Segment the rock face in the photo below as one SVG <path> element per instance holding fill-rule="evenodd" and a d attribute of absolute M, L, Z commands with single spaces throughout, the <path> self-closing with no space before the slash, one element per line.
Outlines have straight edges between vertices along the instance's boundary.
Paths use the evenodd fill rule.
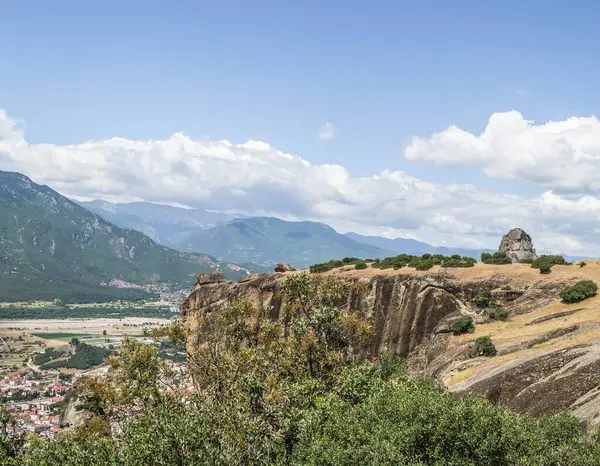
<path fill-rule="evenodd" d="M 296 269 L 290 265 L 286 263 L 278 263 L 275 268 L 274 271 L 280 273 L 284 272 L 288 272 L 295 271 Z"/>
<path fill-rule="evenodd" d="M 513 263 L 517 263 L 521 260 L 526 259 L 532 259 L 537 257 L 533 245 L 532 238 L 523 230 L 519 228 L 516 228 L 509 231 L 502 239 L 499 248 L 499 252 L 505 252 L 512 261 Z"/>
<path fill-rule="evenodd" d="M 558 293 L 568 284 L 581 278 L 566 266 L 555 266 L 552 276 L 541 277 L 537 274 L 528 274 L 529 269 L 505 269 L 503 265 L 495 272 L 476 267 L 469 271 L 413 273 L 402 270 L 379 274 L 352 272 L 336 274 L 339 278 L 357 283 L 348 297 L 348 307 L 365 315 L 371 322 L 373 332 L 371 340 L 362 348 L 357 349 L 357 354 L 365 358 L 379 355 L 385 349 L 407 359 L 410 369 L 426 376 L 440 379 L 456 396 L 481 395 L 521 412 L 537 415 L 569 410 L 589 425 L 600 422 L 600 315 L 595 323 L 589 320 L 600 313 L 584 308 L 560 312 Z M 276 320 L 283 318 L 283 302 L 279 290 L 286 278 L 283 274 L 257 274 L 235 283 L 213 276 L 200 278 L 188 298 L 181 306 L 181 312 L 188 335 L 187 345 L 191 351 L 200 344 L 199 327 L 207 314 L 219 311 L 232 301 L 246 300 L 267 310 L 269 318 Z M 487 323 L 486 311 L 473 306 L 474 298 L 484 291 L 490 292 L 496 299 L 496 305 L 509 311 L 511 323 Z M 498 350 L 496 358 L 471 358 L 469 354 L 476 338 L 483 335 L 490 335 Z M 460 315 L 470 315 L 476 323 L 476 333 L 456 336 L 448 332 L 448 324 Z M 586 274 L 593 271 L 594 265 L 586 267 Z"/>
<path fill-rule="evenodd" d="M 393 351 L 401 357 L 406 357 L 420 344 L 432 337 L 444 320 L 467 312 L 466 308 L 459 298 L 446 289 L 443 275 L 430 277 L 423 279 L 408 275 L 396 275 L 354 280 L 361 286 L 349 296 L 349 307 L 365 314 L 372 322 L 374 330 L 371 342 L 362 351 L 365 357 L 376 356 L 385 348 Z M 218 282 L 197 285 L 189 297 L 181 306 L 181 311 L 190 336 L 187 344 L 196 345 L 194 337 L 202 316 L 222 309 L 228 302 L 243 299 L 268 309 L 270 318 L 276 320 L 280 318 L 284 304 L 278 292 L 285 278 L 278 274 L 261 274 L 236 283 L 228 282 Z"/>
<path fill-rule="evenodd" d="M 65 429 L 71 429 L 83 426 L 93 415 L 91 411 L 87 408 L 89 404 L 85 394 L 79 389 L 73 388 L 65 395 L 59 420 L 59 427 Z"/>

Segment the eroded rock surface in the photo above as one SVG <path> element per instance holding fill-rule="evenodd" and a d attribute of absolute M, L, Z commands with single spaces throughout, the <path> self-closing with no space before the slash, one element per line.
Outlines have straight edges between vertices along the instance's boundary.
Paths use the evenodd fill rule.
<path fill-rule="evenodd" d="M 71 429 L 83 426 L 87 421 L 93 417 L 93 413 L 89 408 L 89 402 L 85 392 L 79 388 L 72 388 L 66 395 L 64 399 L 58 425 L 63 429 Z"/>
<path fill-rule="evenodd" d="M 600 344 L 589 344 L 565 348 L 542 355 L 519 359 L 479 374 L 471 380 L 455 388 L 455 392 L 460 396 L 471 395 L 483 395 L 495 403 L 502 404 L 513 410 L 534 415 L 553 414 L 568 410 L 573 412 L 589 425 L 597 424 L 600 411 Z"/>
<path fill-rule="evenodd" d="M 367 348 L 361 349 L 366 356 L 378 355 L 383 349 L 388 349 L 405 358 L 418 345 L 435 335 L 435 330 L 446 318 L 466 313 L 467 309 L 458 295 L 460 290 L 449 286 L 443 275 L 437 276 L 433 275 L 425 278 L 416 277 L 408 275 L 379 276 L 368 278 L 347 278 L 358 283 L 359 287 L 349 297 L 349 307 L 366 315 L 372 322 L 374 330 L 372 339 Z M 286 277 L 276 274 L 259 274 L 236 283 L 228 282 L 209 282 L 201 278 L 189 297 L 180 307 L 191 336 L 195 334 L 203 315 L 217 311 L 230 302 L 243 299 L 268 310 L 269 317 L 276 320 L 280 317 L 283 303 L 278 291 Z M 468 291 L 469 296 L 477 291 L 473 289 Z"/>
<path fill-rule="evenodd" d="M 533 244 L 532 237 L 520 228 L 516 228 L 509 231 L 502 239 L 498 250 L 506 253 L 513 263 L 517 263 L 524 259 L 532 259 L 536 257 L 536 253 Z"/>
<path fill-rule="evenodd" d="M 385 349 L 407 359 L 410 369 L 426 376 L 440 379 L 456 396 L 481 395 L 517 411 L 538 415 L 570 410 L 589 425 L 595 425 L 600 419 L 600 311 L 600 299 L 594 298 L 574 308 L 559 302 L 559 293 L 566 285 L 583 278 L 600 279 L 600 263 L 590 263 L 582 272 L 572 266 L 554 266 L 552 276 L 542 276 L 525 264 L 494 266 L 481 264 L 469 270 L 461 269 L 420 273 L 403 269 L 396 271 L 332 271 L 341 279 L 353 281 L 358 285 L 349 297 L 348 306 L 369 318 L 373 329 L 371 341 L 358 352 L 365 358 L 378 355 Z M 244 299 L 267 309 L 270 319 L 280 319 L 283 304 L 279 290 L 286 277 L 282 274 L 258 274 L 235 283 L 218 279 L 200 278 L 189 297 L 180 307 L 188 332 L 190 349 L 199 344 L 198 327 L 206 314 L 217 312 L 232 301 Z M 509 311 L 509 322 L 490 322 L 483 310 L 474 306 L 474 298 L 484 291 L 490 292 L 496 299 L 496 305 Z M 448 323 L 459 315 L 470 315 L 476 323 L 476 333 L 457 336 L 447 332 Z M 490 358 L 470 356 L 476 337 L 487 335 L 491 337 L 498 350 L 498 356 Z"/>

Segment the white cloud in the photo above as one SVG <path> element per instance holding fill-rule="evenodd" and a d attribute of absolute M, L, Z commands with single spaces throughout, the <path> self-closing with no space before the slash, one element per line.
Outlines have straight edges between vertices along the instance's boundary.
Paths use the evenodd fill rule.
<path fill-rule="evenodd" d="M 398 171 L 386 170 L 374 176 L 352 177 L 344 167 L 337 165 L 313 165 L 299 157 L 279 150 L 260 140 L 237 145 L 229 141 L 193 140 L 178 132 L 166 140 L 141 141 L 117 138 L 63 146 L 51 144 L 29 144 L 22 127 L 0 110 L 0 169 L 18 171 L 69 196 L 117 201 L 144 200 L 174 205 L 194 206 L 217 211 L 250 215 L 271 215 L 283 218 L 323 221 L 342 231 L 413 238 L 437 244 L 497 247 L 501 235 L 513 227 L 520 226 L 533 235 L 538 251 L 546 248 L 568 253 L 600 255 L 600 199 L 591 195 L 560 194 L 550 190 L 531 198 L 508 194 L 497 194 L 468 185 L 430 183 Z M 471 134 L 471 144 L 477 148 L 481 143 Z M 425 141 L 425 146 L 437 143 Z M 464 159 L 477 158 L 471 154 Z M 511 140 L 507 131 L 505 140 Z"/>
<path fill-rule="evenodd" d="M 579 191 L 583 190 L 600 191 L 600 121 L 594 116 L 587 118 L 572 117 L 567 120 L 536 125 L 532 122 L 527 120 L 517 110 L 504 113 L 494 113 L 490 118 L 486 128 L 479 136 L 452 126 L 441 132 L 433 135 L 428 139 L 416 138 L 405 148 L 404 155 L 408 160 L 419 160 L 440 165 L 468 164 L 480 169 L 490 177 L 523 180 L 545 188 L 563 191 Z"/>
<path fill-rule="evenodd" d="M 322 140 L 331 140 L 335 138 L 336 134 L 336 130 L 332 123 L 328 122 L 325 122 L 320 128 L 319 135 L 318 133 L 318 138 Z"/>

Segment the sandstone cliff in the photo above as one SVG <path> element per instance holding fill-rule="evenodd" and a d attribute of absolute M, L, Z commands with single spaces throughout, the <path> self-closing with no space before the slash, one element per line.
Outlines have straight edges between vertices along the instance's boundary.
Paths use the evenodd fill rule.
<path fill-rule="evenodd" d="M 559 303 L 558 294 L 565 285 L 580 279 L 593 279 L 600 282 L 600 263 L 591 261 L 585 269 L 568 266 L 554 266 L 551 276 L 543 276 L 536 270 L 524 264 L 501 266 L 479 264 L 471 269 L 452 269 L 417 272 L 411 269 L 336 272 L 342 279 L 355 281 L 361 285 L 349 298 L 349 306 L 365 315 L 371 320 L 374 332 L 371 341 L 362 351 L 365 357 L 377 356 L 385 348 L 407 359 L 411 368 L 425 375 L 439 378 L 458 396 L 481 395 L 518 411 L 535 414 L 552 413 L 568 409 L 590 424 L 598 423 L 600 412 L 600 321 L 599 298 L 594 298 L 574 307 Z M 277 290 L 290 272 L 252 276 L 234 284 L 217 275 L 201 276 L 181 310 L 189 335 L 188 345 L 197 345 L 199 318 L 206 313 L 217 312 L 233 300 L 244 299 L 268 309 L 270 318 L 278 320 L 283 304 Z M 507 322 L 490 322 L 483 311 L 472 304 L 474 297 L 488 290 L 511 315 Z M 470 358 L 469 354 L 475 338 L 490 335 L 500 353 L 492 358 Z M 458 315 L 472 315 L 477 324 L 475 333 L 457 336 L 447 333 L 448 324 Z"/>

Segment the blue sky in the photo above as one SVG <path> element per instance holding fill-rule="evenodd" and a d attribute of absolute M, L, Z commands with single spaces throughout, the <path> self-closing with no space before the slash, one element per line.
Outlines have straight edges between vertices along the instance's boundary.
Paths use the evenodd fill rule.
<path fill-rule="evenodd" d="M 342 163 L 355 175 L 372 174 L 384 168 L 412 169 L 419 176 L 432 176 L 430 167 L 411 167 L 397 155 L 415 134 L 423 136 L 452 124 L 479 132 L 492 112 L 519 109 L 528 119 L 545 120 L 593 114 L 599 103 L 597 46 L 600 36 L 597 26 L 599 7 L 592 2 L 575 9 L 565 2 L 559 7 L 548 2 L 312 1 L 295 2 L 265 1 L 174 2 L 156 1 L 51 2 L 26 0 L 5 2 L 0 31 L 0 57 L 6 67 L 0 78 L 2 105 L 9 114 L 27 119 L 29 139 L 33 142 L 73 143 L 116 135 L 131 138 L 164 138 L 179 130 L 193 137 L 223 138 L 239 142 L 256 138 L 315 162 Z M 315 137 L 320 125 L 328 120 L 338 128 L 339 137 L 325 144 Z M 435 174 L 444 180 L 448 173 Z"/>
<path fill-rule="evenodd" d="M 25 120 L 27 143 L 62 146 L 118 136 L 132 140 L 167 139 L 177 131 L 192 139 L 228 140 L 237 145 L 249 140 L 266 141 L 273 147 L 316 164 L 342 164 L 353 178 L 373 176 L 385 169 L 400 170 L 424 182 L 470 184 L 493 193 L 531 197 L 561 186 L 547 185 L 526 176 L 493 176 L 476 163 L 441 164 L 422 154 L 409 160 L 402 152 L 415 136 L 426 138 L 453 125 L 476 135 L 484 130 L 491 115 L 517 109 L 525 119 L 541 124 L 597 114 L 600 102 L 597 86 L 600 64 L 598 57 L 600 7 L 594 2 L 577 2 L 508 1 L 500 2 L 462 1 L 253 1 L 103 1 L 8 1 L 0 4 L 0 105 L 9 117 Z M 318 139 L 319 128 L 328 121 L 335 127 L 334 139 Z"/>

